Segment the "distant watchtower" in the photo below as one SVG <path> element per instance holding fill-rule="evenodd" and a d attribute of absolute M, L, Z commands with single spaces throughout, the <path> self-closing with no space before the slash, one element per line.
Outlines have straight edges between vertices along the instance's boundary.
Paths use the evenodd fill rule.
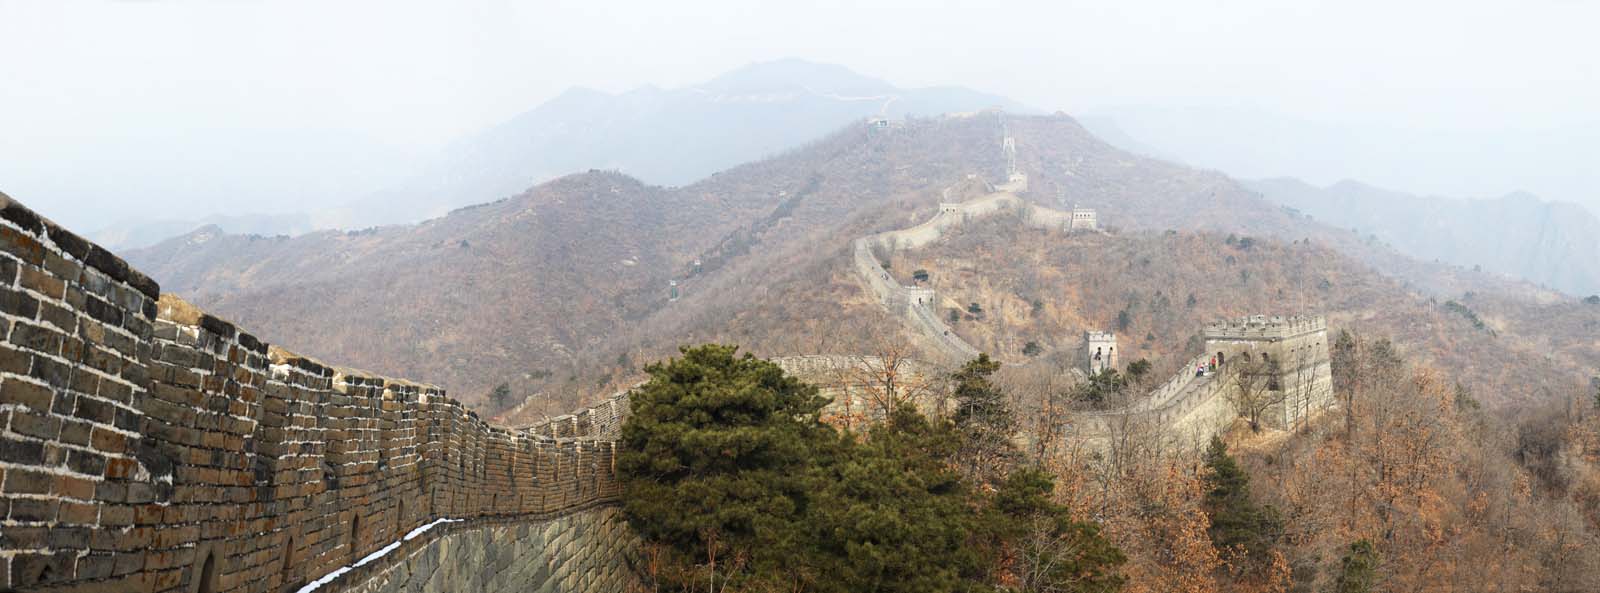
<path fill-rule="evenodd" d="M 1116 349 L 1117 341 L 1114 333 L 1090 331 L 1085 334 L 1088 373 L 1092 376 L 1100 373 L 1108 369 L 1115 369 L 1118 365 L 1118 361 Z"/>
<path fill-rule="evenodd" d="M 1069 230 L 1073 231 L 1082 230 L 1098 230 L 1097 215 L 1094 209 L 1078 206 L 1074 206 L 1071 213 L 1071 217 L 1069 225 Z"/>

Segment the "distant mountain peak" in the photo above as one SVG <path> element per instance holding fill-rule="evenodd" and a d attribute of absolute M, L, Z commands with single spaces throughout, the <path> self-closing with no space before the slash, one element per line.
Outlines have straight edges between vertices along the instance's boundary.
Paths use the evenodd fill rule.
<path fill-rule="evenodd" d="M 839 65 L 788 58 L 746 65 L 701 84 L 669 89 L 647 86 L 616 94 L 576 87 L 509 120 L 459 142 L 402 184 L 320 217 L 348 228 L 424 220 L 473 203 L 484 203 L 519 194 L 538 183 L 588 169 L 618 170 L 649 184 L 682 186 L 744 162 L 778 154 L 870 117 L 900 118 L 999 108 L 1023 114 L 1034 111 L 1006 98 L 959 87 L 900 88 Z"/>
<path fill-rule="evenodd" d="M 899 90 L 887 82 L 860 74 L 844 66 L 808 61 L 796 58 L 784 59 L 750 64 L 719 76 L 694 88 L 721 94 L 754 94 L 805 91 L 825 95 L 871 95 L 892 94 Z"/>

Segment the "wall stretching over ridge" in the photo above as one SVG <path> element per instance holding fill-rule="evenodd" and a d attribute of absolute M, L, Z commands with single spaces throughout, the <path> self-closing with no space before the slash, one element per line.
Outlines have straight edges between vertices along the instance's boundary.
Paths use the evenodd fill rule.
<path fill-rule="evenodd" d="M 1226 430 L 1240 414 L 1226 394 L 1233 388 L 1227 378 L 1210 373 L 1194 374 L 1191 369 L 1211 363 L 1225 363 L 1225 357 L 1249 353 L 1274 357 L 1272 392 L 1284 392 L 1283 400 L 1263 413 L 1264 422 L 1274 428 L 1291 428 L 1334 404 L 1325 320 L 1319 317 L 1255 317 L 1211 324 L 1204 331 L 1207 352 L 1189 361 L 1166 383 L 1128 407 L 1081 414 L 1075 419 L 1072 433 L 1102 452 L 1135 432 L 1158 433 L 1163 442 L 1180 448 L 1199 449 L 1213 436 Z M 950 329 L 938 315 L 939 298 L 933 288 L 900 285 L 879 261 L 874 250 L 916 249 L 934 242 L 969 220 L 1009 210 L 1018 212 L 1025 224 L 1050 230 L 1103 232 L 1094 227 L 1074 229 L 1075 214 L 1030 204 L 1015 194 L 1026 189 L 1027 176 L 1013 169 L 1009 182 L 974 200 L 941 203 L 935 216 L 917 225 L 858 238 L 853 242 L 853 266 L 864 287 L 891 312 L 901 316 L 935 355 L 947 363 L 962 363 L 977 356 L 979 351 Z"/>
<path fill-rule="evenodd" d="M 598 520 L 563 516 L 614 501 L 620 492 L 614 473 L 616 431 L 628 407 L 625 395 L 584 412 L 520 430 L 491 426 L 436 387 L 335 368 L 266 344 L 230 324 L 160 292 L 157 284 L 122 261 L 0 194 L 0 550 L 0 591 L 272 593 L 290 591 L 360 559 L 440 518 L 464 520 L 321 588 L 338 591 L 408 565 L 430 541 L 466 540 L 477 527 L 516 534 L 518 520 L 579 525 Z M 580 541 L 569 537 L 516 542 L 522 556 L 536 555 L 538 543 Z M 617 564 L 609 561 L 569 566 L 614 576 Z M 570 571 L 557 576 L 572 583 L 600 577 Z M 580 551 L 564 550 L 564 557 L 587 557 Z"/>

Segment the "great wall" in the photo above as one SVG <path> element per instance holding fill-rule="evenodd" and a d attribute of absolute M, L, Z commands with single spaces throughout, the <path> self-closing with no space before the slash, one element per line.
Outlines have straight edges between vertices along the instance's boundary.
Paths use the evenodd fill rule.
<path fill-rule="evenodd" d="M 1170 380 L 1122 408 L 1076 413 L 1073 433 L 1101 449 L 1129 430 L 1151 431 L 1174 446 L 1197 447 L 1232 424 L 1239 412 L 1224 394 L 1231 385 L 1213 364 L 1228 357 L 1276 360 L 1273 384 L 1284 393 L 1283 401 L 1265 413 L 1265 424 L 1278 428 L 1292 428 L 1333 403 L 1325 320 L 1320 317 L 1269 317 L 1259 316 L 1210 324 L 1202 332 L 1206 352 L 1185 363 Z M 928 351 L 945 364 L 958 364 L 976 357 L 980 351 L 960 337 L 938 316 L 938 294 L 932 287 L 900 285 L 880 261 L 875 250 L 891 251 L 921 248 L 935 242 L 953 228 L 974 219 L 1007 211 L 1016 212 L 1025 225 L 1059 231 L 1099 230 L 1094 211 L 1076 208 L 1070 213 L 1027 202 L 1017 195 L 1027 191 L 1028 178 L 1016 166 L 1016 145 L 1002 123 L 1002 148 L 1007 164 L 1007 182 L 997 185 L 984 184 L 992 191 L 974 199 L 959 203 L 941 202 L 934 217 L 911 227 L 856 238 L 853 245 L 853 266 L 859 280 L 881 305 L 901 318 Z M 1086 336 L 1086 375 L 1115 367 L 1115 337 L 1108 333 L 1089 331 Z M 1111 345 L 1107 365 L 1092 349 L 1102 343 Z M 1191 371 L 1211 365 L 1210 371 Z"/>
<path fill-rule="evenodd" d="M 628 533 L 609 503 L 620 494 L 614 471 L 617 429 L 627 409 L 626 395 L 573 415 L 517 430 L 492 426 L 435 387 L 331 366 L 274 347 L 169 295 L 127 263 L 0 194 L 0 394 L 0 591 L 277 593 L 318 586 L 327 591 L 458 591 L 466 582 L 483 591 L 622 591 L 635 573 L 628 565 Z M 442 553 L 486 562 L 440 562 Z"/>
<path fill-rule="evenodd" d="M 514 429 L 491 425 L 434 386 L 333 367 L 272 345 L 169 294 L 124 261 L 0 194 L 0 485 L 0 591 L 75 593 L 493 592 L 626 591 L 638 578 L 637 546 L 614 505 L 621 493 L 615 472 L 618 432 L 630 406 L 626 391 L 577 413 Z M 927 245 L 966 220 L 1011 209 L 1029 224 L 1064 230 L 1094 227 L 1093 213 L 1056 211 L 1023 201 L 1027 178 L 1016 171 L 1012 152 L 1007 183 L 972 201 L 946 204 L 926 223 L 855 240 L 853 266 L 867 290 L 925 340 L 942 364 L 851 356 L 806 356 L 775 359 L 786 371 L 814 380 L 848 407 L 888 364 L 900 365 L 906 384 L 934 384 L 946 368 L 978 354 L 939 319 L 933 289 L 899 285 L 879 264 L 872 248 L 908 249 Z M 1325 324 L 1320 318 L 1253 318 L 1205 327 L 1206 356 L 1269 357 L 1285 362 L 1294 396 L 1266 416 L 1274 426 L 1292 426 L 1331 401 Z M 1106 439 L 1132 421 L 1155 427 L 1177 439 L 1193 441 L 1218 431 L 1235 417 L 1218 376 L 1184 371 L 1128 408 L 1080 414 L 1076 430 L 1091 439 Z"/>

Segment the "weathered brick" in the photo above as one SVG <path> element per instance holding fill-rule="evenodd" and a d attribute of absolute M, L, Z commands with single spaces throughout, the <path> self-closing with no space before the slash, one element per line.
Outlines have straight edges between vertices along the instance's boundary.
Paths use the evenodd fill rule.
<path fill-rule="evenodd" d="M 115 564 L 115 558 L 108 554 L 95 554 L 79 558 L 76 569 L 76 579 L 81 580 L 88 580 L 103 579 L 113 575 Z"/>
<path fill-rule="evenodd" d="M 14 468 L 7 472 L 3 487 L 3 491 L 7 494 L 49 494 L 55 482 L 55 476 L 46 472 L 26 469 Z"/>
<path fill-rule="evenodd" d="M 88 254 L 90 243 L 77 235 L 53 223 L 45 223 L 45 234 L 63 251 L 75 258 L 82 259 Z"/>
<path fill-rule="evenodd" d="M 16 260 L 9 257 L 0 256 L 0 285 L 8 286 L 17 279 L 19 268 Z"/>
<path fill-rule="evenodd" d="M 27 323 L 16 323 L 12 329 L 9 340 L 12 344 L 38 352 L 42 352 L 53 355 L 59 353 L 62 341 L 65 336 L 59 331 Z"/>
<path fill-rule="evenodd" d="M 51 499 L 23 498 L 15 498 L 10 500 L 10 517 L 12 521 L 35 522 L 47 522 L 56 520 L 56 511 L 59 505 L 58 501 Z M 11 480 L 9 474 L 14 472 L 8 472 L 7 480 Z"/>
<path fill-rule="evenodd" d="M 18 281 L 19 286 L 33 291 L 51 299 L 60 300 L 65 296 L 65 282 L 58 278 L 54 277 L 41 268 L 29 266 L 22 268 Z"/>
<path fill-rule="evenodd" d="M 15 378 L 0 379 L 0 404 L 19 404 L 41 412 L 50 411 L 54 393 L 52 389 Z"/>
<path fill-rule="evenodd" d="M 56 527 L 51 529 L 48 538 L 49 544 L 52 548 L 63 549 L 87 549 L 89 542 L 89 529 L 82 527 Z"/>
<path fill-rule="evenodd" d="M 5 344 L 0 344 L 0 371 L 18 374 L 25 374 L 29 372 L 33 355 L 27 352 Z"/>
<path fill-rule="evenodd" d="M 56 439 L 60 432 L 61 423 L 59 419 L 47 415 L 21 410 L 15 410 L 12 414 L 10 425 L 13 432 L 44 439 Z"/>
<path fill-rule="evenodd" d="M 92 424 L 79 420 L 68 418 L 62 418 L 60 437 L 61 442 L 82 446 L 88 446 L 90 443 L 90 438 L 94 427 Z"/>
<path fill-rule="evenodd" d="M 36 378 L 55 388 L 63 388 L 69 387 L 73 373 L 72 367 L 67 364 L 53 359 L 42 357 L 36 357 L 32 366 L 29 371 L 29 376 Z"/>
<path fill-rule="evenodd" d="M 91 397 L 79 397 L 73 416 L 101 424 L 110 424 L 114 421 L 116 408 L 111 403 Z"/>
<path fill-rule="evenodd" d="M 0 460 L 13 463 L 37 466 L 43 464 L 44 454 L 44 446 L 41 442 L 20 440 L 5 436 L 0 436 Z"/>
<path fill-rule="evenodd" d="M 32 296 L 9 288 L 0 287 L 0 311 L 25 319 L 34 319 L 38 316 L 39 301 Z"/>
<path fill-rule="evenodd" d="M 123 319 L 123 311 L 96 296 L 89 296 L 85 299 L 84 312 L 90 317 L 109 326 L 117 327 L 121 326 Z"/>
<path fill-rule="evenodd" d="M 78 315 L 66 307 L 46 302 L 40 302 L 39 321 L 63 332 L 69 336 L 77 331 L 78 323 Z"/>
<path fill-rule="evenodd" d="M 9 227 L 0 227 L 0 249 L 12 255 L 26 264 L 33 265 L 42 265 L 44 251 L 43 247 L 36 239 Z"/>
<path fill-rule="evenodd" d="M 90 249 L 84 260 L 90 267 L 94 268 L 107 275 L 112 281 L 120 283 L 127 281 L 130 268 L 125 261 L 96 245 L 91 245 Z"/>
<path fill-rule="evenodd" d="M 95 482 L 79 477 L 62 475 L 58 476 L 54 489 L 57 494 L 68 497 L 83 500 L 92 500 L 95 492 Z"/>
<path fill-rule="evenodd" d="M 7 549 L 39 549 L 47 546 L 49 529 L 43 526 L 23 526 L 9 527 L 0 531 L 0 548 Z"/>
<path fill-rule="evenodd" d="M 98 451 L 109 454 L 119 455 L 127 451 L 127 437 L 117 432 L 101 428 L 95 428 L 91 437 L 91 446 Z"/>
<path fill-rule="evenodd" d="M 100 476 L 105 473 L 107 462 L 105 455 L 74 449 L 69 452 L 67 458 L 68 468 L 76 472 L 93 476 Z"/>

